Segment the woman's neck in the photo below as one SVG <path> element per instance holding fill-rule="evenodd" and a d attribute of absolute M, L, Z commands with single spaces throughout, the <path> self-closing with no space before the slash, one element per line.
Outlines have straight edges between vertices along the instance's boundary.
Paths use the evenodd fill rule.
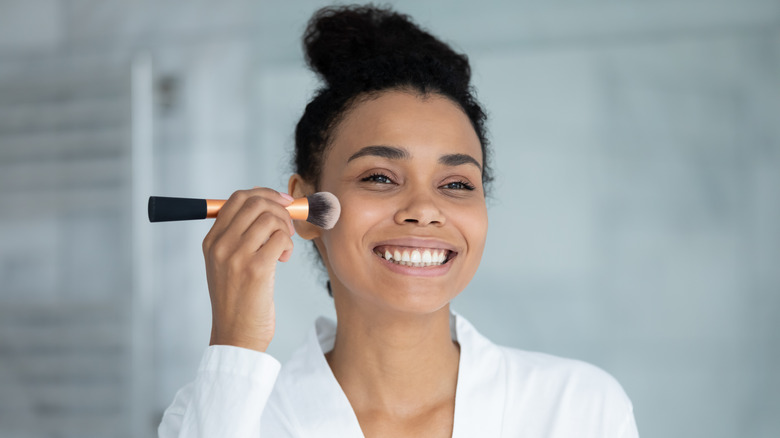
<path fill-rule="evenodd" d="M 459 359 L 459 346 L 451 339 L 449 305 L 433 313 L 424 315 L 416 315 L 382 312 L 351 311 L 337 306 L 338 322 L 336 339 L 334 349 L 326 355 L 330 367 L 357 414 L 372 412 L 401 418 L 417 414 L 446 405 L 447 409 L 454 407 Z"/>

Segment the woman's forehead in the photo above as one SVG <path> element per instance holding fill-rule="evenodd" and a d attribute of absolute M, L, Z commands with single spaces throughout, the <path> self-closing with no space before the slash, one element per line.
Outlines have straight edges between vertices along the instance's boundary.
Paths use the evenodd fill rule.
<path fill-rule="evenodd" d="M 405 149 L 412 157 L 429 153 L 458 153 L 474 155 L 481 163 L 482 159 L 480 141 L 467 116 L 458 105 L 449 99 L 437 94 L 422 95 L 401 91 L 385 92 L 377 97 L 359 102 L 349 111 L 334 132 L 332 139 L 332 147 L 328 154 L 343 161 L 366 146 L 388 146 Z"/>

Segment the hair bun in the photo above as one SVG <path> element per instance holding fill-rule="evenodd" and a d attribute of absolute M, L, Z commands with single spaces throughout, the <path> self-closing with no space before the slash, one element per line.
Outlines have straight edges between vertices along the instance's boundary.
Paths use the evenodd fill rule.
<path fill-rule="evenodd" d="M 470 84 L 471 72 L 467 56 L 456 52 L 449 46 L 418 26 L 407 16 L 386 8 L 356 5 L 328 7 L 318 10 L 309 22 L 303 36 L 303 47 L 307 63 L 325 82 L 306 106 L 295 130 L 295 172 L 317 189 L 325 163 L 325 156 L 335 130 L 343 116 L 354 106 L 361 103 L 360 97 L 378 97 L 382 91 L 402 91 L 421 97 L 435 95 L 447 98 L 460 107 L 469 119 L 480 142 L 482 151 L 482 182 L 485 189 L 491 178 L 485 114 Z"/>
<path fill-rule="evenodd" d="M 470 71 L 468 59 L 416 25 L 408 16 L 386 9 L 369 6 L 342 6 L 321 8 L 309 22 L 303 38 L 304 51 L 308 65 L 321 76 L 330 88 L 355 87 L 366 90 L 383 88 L 389 83 L 413 82 L 422 77 L 439 77 L 455 88 L 468 88 L 470 79 Z"/>

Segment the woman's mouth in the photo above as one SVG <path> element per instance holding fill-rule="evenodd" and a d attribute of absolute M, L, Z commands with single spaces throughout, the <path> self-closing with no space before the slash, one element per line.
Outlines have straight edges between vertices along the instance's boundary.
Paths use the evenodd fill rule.
<path fill-rule="evenodd" d="M 400 265 L 420 268 L 434 266 L 439 266 L 444 264 L 451 260 L 457 253 L 450 250 L 438 248 L 417 248 L 398 246 L 382 245 L 374 248 L 374 254 L 392 263 Z"/>

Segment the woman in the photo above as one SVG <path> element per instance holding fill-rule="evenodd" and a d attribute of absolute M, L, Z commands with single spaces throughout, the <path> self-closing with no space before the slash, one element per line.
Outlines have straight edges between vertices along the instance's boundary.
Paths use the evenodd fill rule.
<path fill-rule="evenodd" d="M 303 39 L 309 64 L 326 81 L 307 107 L 296 129 L 295 174 L 289 179 L 289 195 L 262 188 L 235 192 L 224 206 L 203 244 L 213 315 L 212 338 L 195 381 L 181 390 L 167 411 L 159 428 L 160 436 L 229 437 L 408 437 L 637 437 L 631 404 L 618 384 L 605 372 L 584 363 L 497 346 L 480 335 L 465 319 L 450 312 L 449 302 L 466 287 L 479 266 L 488 227 L 485 193 L 490 174 L 483 111 L 472 95 L 468 60 L 412 23 L 408 17 L 374 7 L 341 7 L 321 9 L 310 22 Z M 308 341 L 281 370 L 278 361 L 264 353 L 274 334 L 274 274 L 276 262 L 289 260 L 294 232 L 314 243 L 328 273 L 339 325 L 320 318 Z M 334 229 L 325 231 L 305 222 L 292 223 L 285 207 L 295 198 L 326 190 L 340 198 L 342 215 Z"/>

